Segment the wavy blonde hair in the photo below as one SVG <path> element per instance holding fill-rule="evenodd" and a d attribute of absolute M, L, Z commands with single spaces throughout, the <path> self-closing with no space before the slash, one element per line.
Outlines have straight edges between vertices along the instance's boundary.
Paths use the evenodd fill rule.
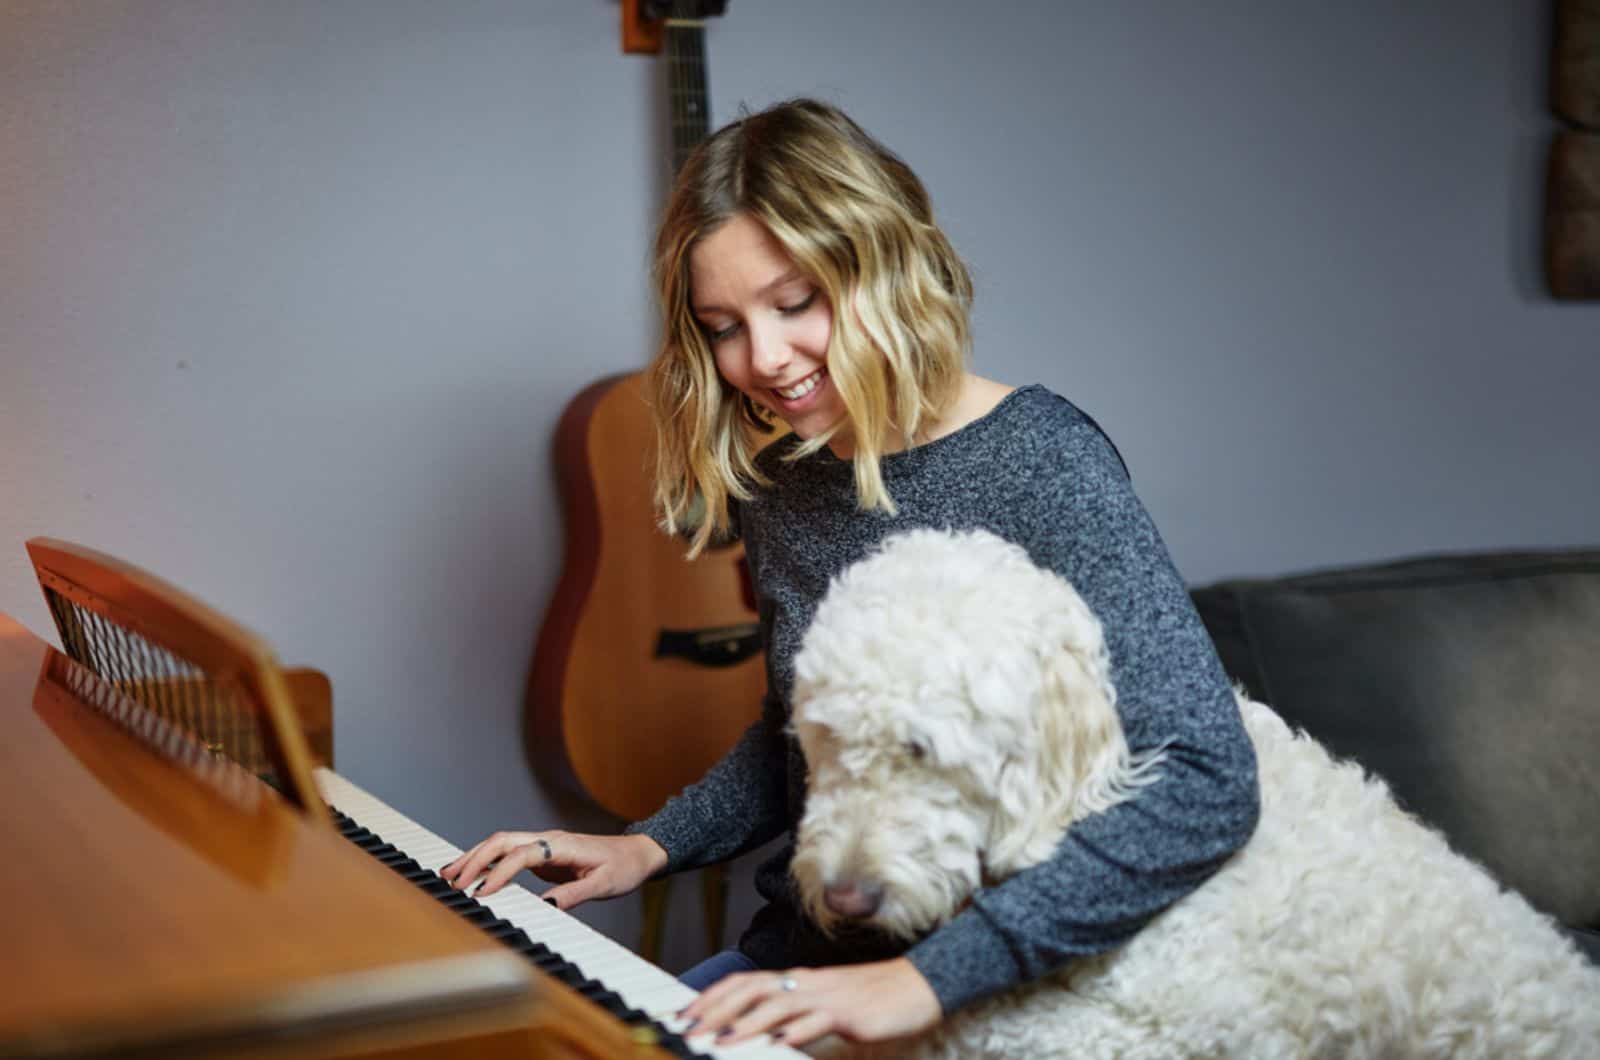
<path fill-rule="evenodd" d="M 952 408 L 960 390 L 970 343 L 971 276 L 933 217 L 929 197 L 912 170 L 834 106 L 801 98 L 778 104 L 729 124 L 704 141 L 685 162 L 661 221 L 654 245 L 653 275 L 663 315 L 663 339 L 647 375 L 658 441 L 655 497 L 663 528 L 690 537 L 692 556 L 730 531 L 729 499 L 749 499 L 753 488 L 768 484 L 753 462 L 771 428 L 767 415 L 720 378 L 705 330 L 690 310 L 690 257 L 698 243 L 740 212 L 760 222 L 834 307 L 826 364 L 846 410 L 844 422 L 798 446 L 792 459 L 815 453 L 841 430 L 850 431 L 858 499 L 862 509 L 896 510 L 881 477 L 879 458 L 892 443 L 908 446 Z"/>

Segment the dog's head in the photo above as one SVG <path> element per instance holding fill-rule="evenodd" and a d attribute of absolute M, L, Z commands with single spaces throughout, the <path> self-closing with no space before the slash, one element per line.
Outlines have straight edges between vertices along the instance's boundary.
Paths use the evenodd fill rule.
<path fill-rule="evenodd" d="M 889 538 L 873 553 L 842 573 L 829 588 L 797 654 L 793 726 L 809 767 L 807 800 L 792 868 L 810 916 L 826 929 L 851 920 L 909 939 L 955 914 L 976 889 L 1048 858 L 1072 821 L 1124 798 L 1136 778 L 1119 724 L 1104 641 L 1097 620 L 1066 580 L 1033 564 L 1024 550 L 989 533 L 919 530 Z"/>

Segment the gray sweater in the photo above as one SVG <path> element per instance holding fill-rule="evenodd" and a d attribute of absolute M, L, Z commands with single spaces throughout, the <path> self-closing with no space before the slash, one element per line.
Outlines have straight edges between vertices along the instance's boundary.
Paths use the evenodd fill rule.
<path fill-rule="evenodd" d="M 1009 393 L 989 414 L 938 441 L 883 457 L 883 475 L 899 514 L 859 511 L 851 465 L 825 450 L 794 463 L 779 459 L 795 446 L 792 437 L 773 443 L 758 459 L 773 485 L 739 508 L 737 528 L 747 548 L 767 651 L 768 689 L 761 718 L 705 777 L 628 831 L 649 835 L 668 852 L 668 873 L 727 860 L 787 833 L 789 841 L 757 870 L 756 887 L 767 902 L 741 939 L 740 949 L 761 967 L 824 966 L 906 954 L 933 987 L 945 1011 L 1048 973 L 1074 957 L 1101 953 L 1122 944 L 1158 913 L 1202 884 L 1251 834 L 1259 812 L 1254 755 L 1215 653 L 1153 523 L 1135 496 L 1117 453 L 1090 418 L 1045 388 L 1031 385 Z M 1166 746 L 1160 779 L 1135 798 L 1074 825 L 1052 859 L 978 893 L 968 908 L 909 948 L 868 932 L 826 939 L 800 912 L 787 871 L 804 797 L 805 762 L 787 729 L 794 654 L 830 579 L 891 533 L 915 527 L 984 528 L 1022 545 L 1037 563 L 1065 576 L 1104 624 L 1123 727 L 1134 753 Z"/>

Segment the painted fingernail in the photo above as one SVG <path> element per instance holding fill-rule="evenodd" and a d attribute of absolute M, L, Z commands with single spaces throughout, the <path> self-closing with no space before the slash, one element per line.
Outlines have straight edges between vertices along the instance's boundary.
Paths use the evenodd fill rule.
<path fill-rule="evenodd" d="M 545 902 L 559 909 L 559 903 L 554 899 L 547 896 L 543 898 Z"/>
<path fill-rule="evenodd" d="M 717 1041 L 724 1041 L 732 1036 L 734 1030 L 730 1027 L 727 1027 L 717 1033 L 716 1038 Z"/>
<path fill-rule="evenodd" d="M 694 1028 L 698 1026 L 700 1021 L 697 1018 L 688 1022 L 680 1033 L 686 1035 L 690 1033 Z"/>

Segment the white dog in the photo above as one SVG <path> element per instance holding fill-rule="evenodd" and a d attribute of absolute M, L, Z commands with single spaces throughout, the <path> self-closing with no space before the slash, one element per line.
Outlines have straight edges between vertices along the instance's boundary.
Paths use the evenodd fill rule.
<path fill-rule="evenodd" d="M 1113 955 L 1071 963 L 1052 977 L 961 1011 L 920 1040 L 864 1052 L 946 1057 L 1087 1057 L 1600 1058 L 1600 974 L 1548 920 L 1396 805 L 1381 782 L 1287 727 L 1268 707 L 1241 699 L 1241 710 L 1258 755 L 1262 814 L 1252 841 L 1197 892 L 1167 910 Z M 1000 880 L 1048 857 L 1074 821 L 1128 798 L 1159 776 L 1160 759 L 1133 760 L 1123 740 L 1100 625 L 1067 581 L 1034 565 L 1023 550 L 990 534 L 917 531 L 890 539 L 832 584 L 797 657 L 794 726 L 809 766 L 808 795 L 792 870 L 811 914 L 826 927 L 853 910 L 839 880 L 869 881 L 874 899 L 859 917 L 909 940 L 955 915 L 985 877 Z"/>

